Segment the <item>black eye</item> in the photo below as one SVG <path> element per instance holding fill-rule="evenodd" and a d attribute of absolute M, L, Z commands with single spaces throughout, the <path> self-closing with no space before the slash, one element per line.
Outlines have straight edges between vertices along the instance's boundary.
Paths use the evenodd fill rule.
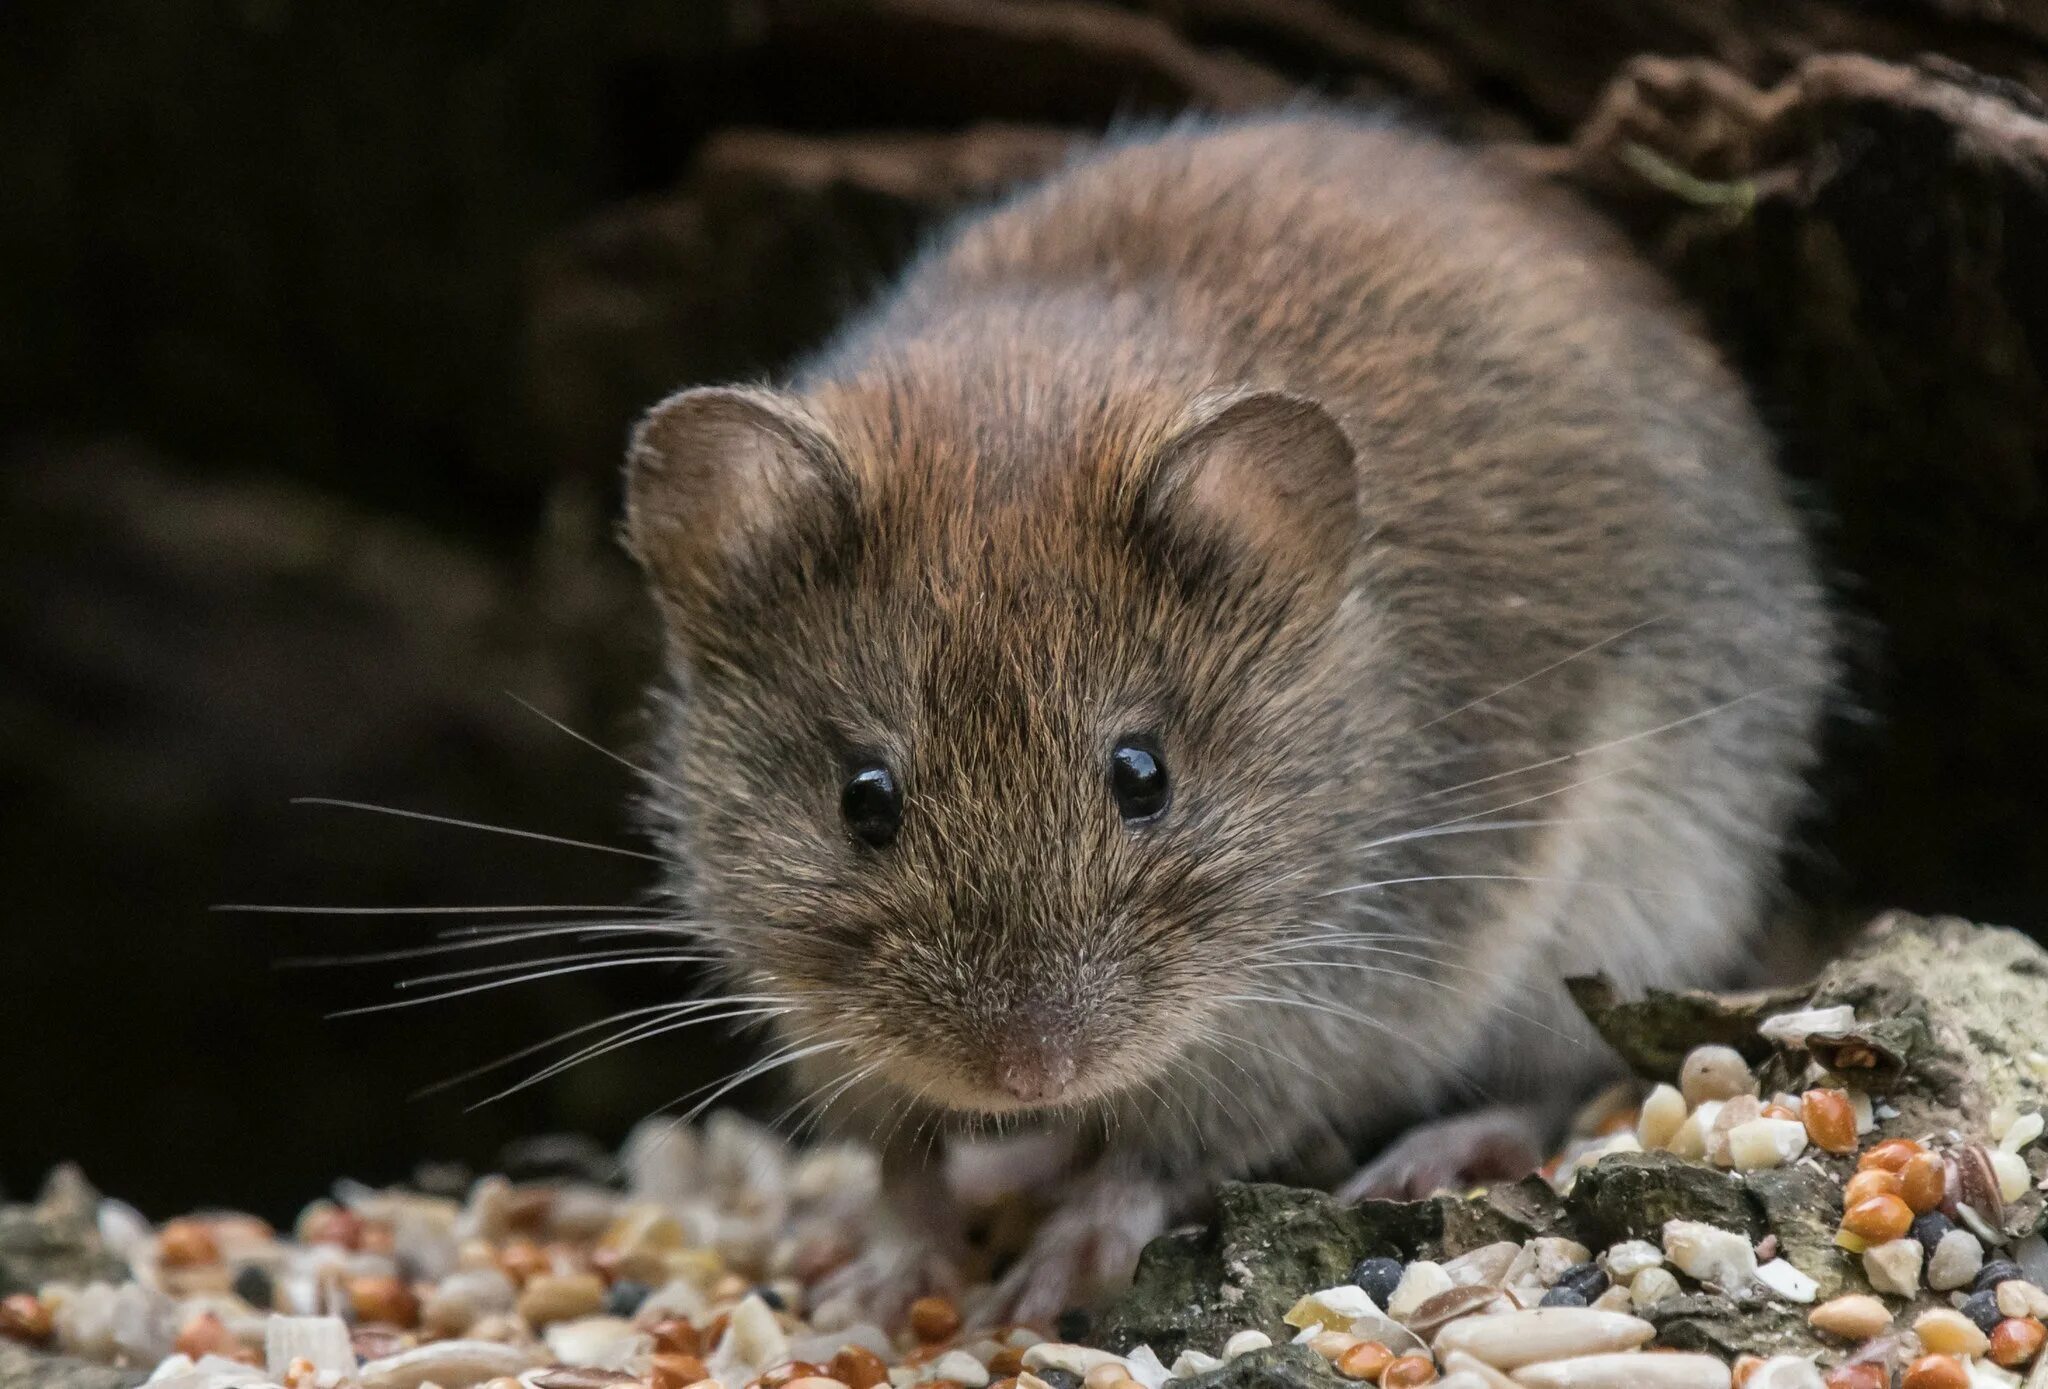
<path fill-rule="evenodd" d="M 1163 758 L 1154 744 L 1144 738 L 1128 737 L 1119 741 L 1110 758 L 1110 783 L 1120 814 L 1126 822 L 1144 822 L 1156 817 L 1166 808 L 1169 792 L 1169 780 Z"/>
<path fill-rule="evenodd" d="M 893 774 L 886 765 L 870 764 L 855 770 L 843 787 L 840 804 L 843 818 L 854 837 L 873 848 L 882 848 L 893 841 L 900 827 L 902 811 L 900 790 Z"/>

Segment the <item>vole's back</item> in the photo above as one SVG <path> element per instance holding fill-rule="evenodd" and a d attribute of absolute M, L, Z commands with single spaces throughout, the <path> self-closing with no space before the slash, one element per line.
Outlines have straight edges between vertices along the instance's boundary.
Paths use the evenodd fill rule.
<path fill-rule="evenodd" d="M 891 497 L 904 535 L 975 526 L 978 505 L 1077 485 L 1118 437 L 1132 400 L 1169 406 L 1216 387 L 1273 387 L 1321 402 L 1354 445 L 1366 539 L 1353 569 L 1343 644 L 1299 691 L 1321 720 L 1301 772 L 1349 789 L 1319 823 L 1303 921 L 1349 930 L 1389 921 L 1450 957 L 1437 987 L 1374 1000 L 1374 1017 L 1429 1036 L 1432 1061 L 1387 1066 L 1329 1020 L 1280 1020 L 1287 1050 L 1313 1074 L 1337 1078 L 1365 1109 L 1387 1100 L 1437 1103 L 1459 1068 L 1494 1086 L 1557 1065 L 1561 974 L 1597 967 L 1625 981 L 1702 981 L 1738 965 L 1768 893 L 1831 671 L 1824 600 L 1759 426 L 1734 379 L 1663 289 L 1596 220 L 1547 193 L 1393 128 L 1306 115 L 1174 133 L 1106 153 L 958 232 L 799 383 L 854 447 L 866 495 Z M 1287 988 L 1349 1007 L 1362 981 L 1334 970 L 1288 978 Z M 1311 1109 L 1328 1101 L 1276 1070 L 1271 1104 Z M 1256 1161 L 1301 1139 L 1276 1117 L 1243 1154 Z"/>

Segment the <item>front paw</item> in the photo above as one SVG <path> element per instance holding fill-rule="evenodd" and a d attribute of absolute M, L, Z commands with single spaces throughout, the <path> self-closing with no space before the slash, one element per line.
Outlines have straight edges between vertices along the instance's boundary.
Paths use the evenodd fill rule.
<path fill-rule="evenodd" d="M 1518 1179 L 1540 1167 L 1546 1123 L 1535 1111 L 1519 1107 L 1497 1106 L 1423 1123 L 1409 1130 L 1335 1191 L 1338 1199 L 1348 1204 L 1367 1199 L 1419 1200 L 1445 1190 L 1462 1192 L 1485 1182 Z"/>
<path fill-rule="evenodd" d="M 906 1325 L 910 1303 L 925 1296 L 941 1296 L 956 1302 L 964 1285 L 956 1242 L 940 1235 L 907 1231 L 878 1234 L 860 1255 L 826 1275 L 808 1291 L 813 1321 L 826 1330 L 865 1322 L 895 1331 Z"/>
<path fill-rule="evenodd" d="M 1027 1325 L 1049 1331 L 1063 1310 L 1090 1304 L 1128 1284 L 1144 1245 L 1165 1229 L 1170 1199 L 1164 1185 L 1144 1178 L 1090 1177 L 1081 1179 L 1044 1220 L 1023 1254 L 972 1312 L 975 1323 L 982 1326 Z"/>

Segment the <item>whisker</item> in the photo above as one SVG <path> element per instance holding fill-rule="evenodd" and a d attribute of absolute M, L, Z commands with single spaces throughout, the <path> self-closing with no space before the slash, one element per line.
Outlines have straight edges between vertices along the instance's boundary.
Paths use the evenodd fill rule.
<path fill-rule="evenodd" d="M 576 1066 L 614 1051 L 676 1031 L 712 1022 L 781 1016 L 791 1011 L 788 1007 L 752 1007 L 702 1011 L 690 1016 L 674 1015 L 634 1026 L 549 1064 L 517 1082 L 468 1106 L 467 1113 L 541 1083 Z M 706 1002 L 731 1002 L 726 999 Z"/>
<path fill-rule="evenodd" d="M 687 1125 L 719 1099 L 741 1085 L 813 1055 L 826 1051 L 847 1049 L 853 1043 L 837 1040 L 827 1040 L 792 1050 L 788 1049 L 749 1066 L 722 1084 L 675 1121 L 679 1125 Z"/>
<path fill-rule="evenodd" d="M 340 916 L 476 915 L 564 914 L 661 913 L 667 909 L 653 906 L 581 904 L 462 905 L 412 906 L 346 906 L 226 903 L 212 905 L 209 910 L 217 913 Z"/>
<path fill-rule="evenodd" d="M 327 1014 L 328 1019 L 362 1016 L 418 1006 L 497 989 L 595 969 L 621 967 L 649 962 L 635 959 L 621 962 L 598 961 L 566 966 L 509 979 L 494 980 L 430 995 L 350 1008 Z"/>
<path fill-rule="evenodd" d="M 293 798 L 289 804 L 356 810 L 450 827 L 464 828 L 561 846 L 577 848 L 666 865 L 668 861 L 659 855 L 583 840 L 418 811 L 340 798 L 302 796 Z"/>
<path fill-rule="evenodd" d="M 507 697 L 566 735 L 652 783 L 687 799 L 687 793 L 678 785 L 660 777 L 649 769 L 634 762 L 579 731 L 516 694 L 508 690 Z"/>
<path fill-rule="evenodd" d="M 1316 895 L 1324 897 L 1401 885 L 1464 881 L 1492 881 L 1579 886 L 1628 893 L 1688 900 L 1698 894 L 1677 891 L 1652 889 L 1629 884 L 1606 882 L 1577 878 L 1511 874 L 1472 873 L 1423 875 L 1377 880 L 1334 889 Z"/>
<path fill-rule="evenodd" d="M 411 1098 L 420 1099 L 471 1080 L 594 1030 L 653 1013 L 668 1013 L 693 1004 L 668 1002 L 629 1009 L 566 1030 L 540 1042 L 534 1043 L 470 1070 L 435 1082 L 414 1092 Z"/>
<path fill-rule="evenodd" d="M 530 929 L 514 929 L 505 933 L 479 936 L 432 945 L 344 955 L 292 957 L 274 962 L 276 968 L 305 968 L 384 963 L 518 943 L 530 940 L 569 935 L 591 940 L 622 934 L 655 934 L 687 938 L 689 933 L 665 927 L 620 924 L 607 926 L 597 923 Z"/>
<path fill-rule="evenodd" d="M 669 963 L 707 963 L 714 958 L 706 955 L 679 953 L 668 947 L 649 947 L 596 954 L 553 956 L 507 962 L 417 976 L 396 982 L 395 988 L 406 989 L 467 978 L 481 978 L 542 966 L 583 962 L 591 964 Z"/>
<path fill-rule="evenodd" d="M 1474 699 L 1409 730 L 1407 737 L 1419 733 L 1524 685 L 1659 622 L 1667 620 L 1669 614 L 1662 614 L 1644 620 L 1589 645 L 1522 677 Z"/>

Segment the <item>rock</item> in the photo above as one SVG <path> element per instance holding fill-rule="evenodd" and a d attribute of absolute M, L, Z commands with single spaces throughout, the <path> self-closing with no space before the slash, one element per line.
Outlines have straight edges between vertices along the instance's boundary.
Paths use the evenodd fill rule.
<path fill-rule="evenodd" d="M 64 1356 L 39 1354 L 0 1340 L 0 1389 L 133 1389 L 147 1378 L 147 1370 L 121 1369 Z"/>
<path fill-rule="evenodd" d="M 1804 1165 L 1748 1174 L 1744 1180 L 1745 1189 L 1760 1213 L 1762 1226 L 1777 1235 L 1782 1256 L 1818 1283 L 1818 1298 L 1865 1290 L 1865 1281 L 1855 1260 L 1833 1242 L 1841 1217 L 1841 1187 L 1827 1175 Z"/>
<path fill-rule="evenodd" d="M 0 1295 L 35 1291 L 48 1282 L 84 1283 L 125 1277 L 125 1266 L 105 1250 L 96 1223 L 98 1195 L 75 1167 L 65 1166 L 53 1171 L 34 1205 L 0 1206 Z"/>
<path fill-rule="evenodd" d="M 1557 1217 L 1558 1203 L 1545 1184 L 1524 1182 L 1469 1199 L 1440 1197 L 1418 1202 L 1369 1201 L 1348 1209 L 1321 1193 L 1264 1184 L 1231 1184 L 1221 1189 L 1211 1223 L 1199 1233 L 1168 1235 L 1146 1247 L 1132 1287 L 1108 1309 L 1096 1333 L 1103 1343 L 1118 1350 L 1146 1343 L 1169 1359 L 1187 1346 L 1210 1351 L 1238 1328 L 1255 1327 L 1280 1340 L 1292 1334 L 1283 1317 L 1305 1292 L 1349 1282 L 1350 1270 L 1364 1257 L 1393 1255 L 1405 1259 L 1452 1257 L 1503 1240 L 1521 1241 L 1543 1232 Z"/>
<path fill-rule="evenodd" d="M 1762 1233 L 1760 1216 L 1746 1194 L 1743 1179 L 1664 1153 L 1615 1154 L 1581 1173 L 1565 1203 L 1568 1218 L 1590 1248 L 1601 1249 L 1630 1239 L 1660 1243 L 1665 1223 L 1674 1220 L 1692 1221 L 1756 1235 Z"/>

